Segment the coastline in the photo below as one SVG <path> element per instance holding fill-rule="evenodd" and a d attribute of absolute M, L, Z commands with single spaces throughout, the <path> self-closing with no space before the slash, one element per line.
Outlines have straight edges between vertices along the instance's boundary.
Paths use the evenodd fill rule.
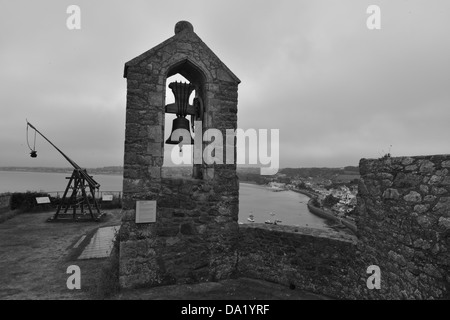
<path fill-rule="evenodd" d="M 240 180 L 239 178 L 239 183 L 249 184 L 254 185 L 260 186 L 264 186 L 264 184 L 261 184 L 263 185 L 257 183 L 253 181 L 248 181 Z"/>
<path fill-rule="evenodd" d="M 292 189 L 290 190 L 307 196 L 312 199 L 313 198 L 317 197 L 317 193 L 316 195 L 315 193 L 304 190 L 298 189 Z"/>
<path fill-rule="evenodd" d="M 357 230 L 357 229 L 356 225 L 352 222 L 344 218 L 340 218 L 331 213 L 319 208 L 312 205 L 312 200 L 317 197 L 317 194 L 305 190 L 301 190 L 297 189 L 298 190 L 291 190 L 300 193 L 310 197 L 310 198 L 307 204 L 308 210 L 313 214 L 324 219 L 330 220 L 337 223 L 345 225 L 349 229 L 356 234 Z"/>
<path fill-rule="evenodd" d="M 28 167 L 10 169 L 9 167 L 0 167 L 0 172 L 6 172 L 29 173 L 51 173 L 70 174 L 73 172 L 73 168 L 41 168 L 43 169 L 35 168 L 31 168 L 33 167 L 27 168 Z M 98 171 L 96 168 L 92 169 L 86 168 L 89 174 L 102 175 L 106 175 L 123 176 L 123 173 L 119 172 L 107 172 Z"/>
<path fill-rule="evenodd" d="M 311 204 L 312 200 L 311 198 L 308 202 L 307 206 L 309 211 L 314 214 L 322 218 L 334 221 L 334 222 L 342 224 L 356 234 L 357 230 L 357 228 L 355 224 L 344 218 L 340 218 L 331 213 L 328 212 L 320 208 L 316 207 Z"/>
<path fill-rule="evenodd" d="M 0 193 L 9 193 L 19 192 L 24 193 L 28 191 L 63 192 L 66 188 L 69 180 L 67 178 L 71 176 L 71 173 L 67 172 L 50 172 L 28 171 L 0 171 Z M 89 173 L 101 186 L 100 191 L 122 191 L 123 185 L 123 177 L 119 175 L 105 174 L 93 174 Z"/>

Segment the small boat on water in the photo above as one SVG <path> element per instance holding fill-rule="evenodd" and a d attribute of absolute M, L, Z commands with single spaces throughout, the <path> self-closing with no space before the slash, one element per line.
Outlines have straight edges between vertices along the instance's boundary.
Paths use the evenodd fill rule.
<path fill-rule="evenodd" d="M 251 213 L 247 219 L 249 222 L 255 222 L 254 217 L 253 213 L 252 215 Z"/>
<path fill-rule="evenodd" d="M 271 221 L 272 220 L 267 220 L 266 219 L 265 224 L 272 224 L 276 225 L 282 222 L 281 220 L 277 220 Z"/>
<path fill-rule="evenodd" d="M 270 215 L 273 216 L 276 214 L 272 212 L 271 213 L 270 211 Z"/>

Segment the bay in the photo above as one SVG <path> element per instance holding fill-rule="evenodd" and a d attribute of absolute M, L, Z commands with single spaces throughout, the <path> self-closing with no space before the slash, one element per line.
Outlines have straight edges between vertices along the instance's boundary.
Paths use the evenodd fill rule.
<path fill-rule="evenodd" d="M 248 221 L 249 214 L 253 215 L 254 223 L 265 223 L 266 220 L 281 220 L 282 225 L 300 226 L 320 229 L 329 228 L 325 220 L 310 213 L 307 207 L 307 203 L 309 199 L 307 196 L 293 191 L 274 191 L 264 186 L 250 184 L 244 183 L 240 183 L 239 198 L 239 222 L 244 223 L 253 223 Z"/>
<path fill-rule="evenodd" d="M 307 207 L 308 197 L 304 195 L 291 191 L 282 191 L 276 192 L 267 187 L 253 184 L 244 183 L 240 183 L 239 200 L 239 223 L 249 223 L 248 218 L 251 213 L 256 223 L 263 223 L 267 220 L 282 220 L 281 225 L 301 226 L 320 229 L 329 228 L 325 220 L 310 213 Z M 63 192 L 67 185 L 70 173 L 33 172 L 11 171 L 0 171 L 0 193 L 9 192 L 43 191 L 50 192 Z M 100 192 L 118 192 L 122 191 L 122 185 L 123 177 L 119 175 L 93 175 L 93 178 L 101 185 Z"/>
<path fill-rule="evenodd" d="M 43 191 L 49 192 L 64 191 L 69 180 L 65 177 L 70 177 L 71 173 L 36 172 L 12 171 L 0 171 L 0 193 L 9 192 Z M 122 176 L 116 175 L 92 175 L 95 180 L 101 185 L 100 191 L 122 191 Z"/>

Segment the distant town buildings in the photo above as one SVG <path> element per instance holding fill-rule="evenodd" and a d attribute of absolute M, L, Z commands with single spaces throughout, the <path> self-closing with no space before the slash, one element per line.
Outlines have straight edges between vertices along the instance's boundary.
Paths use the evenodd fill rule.
<path fill-rule="evenodd" d="M 284 190 L 302 190 L 311 192 L 315 194 L 319 203 L 326 209 L 341 218 L 346 218 L 350 220 L 354 220 L 352 213 L 356 206 L 357 182 L 359 175 L 355 174 L 354 176 L 347 177 L 347 181 L 343 182 L 337 179 L 335 180 L 322 177 L 308 177 L 296 176 L 292 177 L 282 173 L 278 173 L 272 177 L 272 179 L 266 185 L 275 191 Z M 324 201 L 328 196 L 331 201 Z M 330 206 L 329 203 L 335 203 Z"/>

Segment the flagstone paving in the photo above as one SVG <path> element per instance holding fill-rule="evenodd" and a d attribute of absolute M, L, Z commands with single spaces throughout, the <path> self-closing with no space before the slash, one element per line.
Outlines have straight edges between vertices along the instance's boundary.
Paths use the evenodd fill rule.
<path fill-rule="evenodd" d="M 109 257 L 111 253 L 113 246 L 113 242 L 114 238 L 120 227 L 118 226 L 112 226 L 108 227 L 99 228 L 96 232 L 91 239 L 89 244 L 86 246 L 81 254 L 78 258 L 80 260 L 85 259 L 102 258 Z"/>

